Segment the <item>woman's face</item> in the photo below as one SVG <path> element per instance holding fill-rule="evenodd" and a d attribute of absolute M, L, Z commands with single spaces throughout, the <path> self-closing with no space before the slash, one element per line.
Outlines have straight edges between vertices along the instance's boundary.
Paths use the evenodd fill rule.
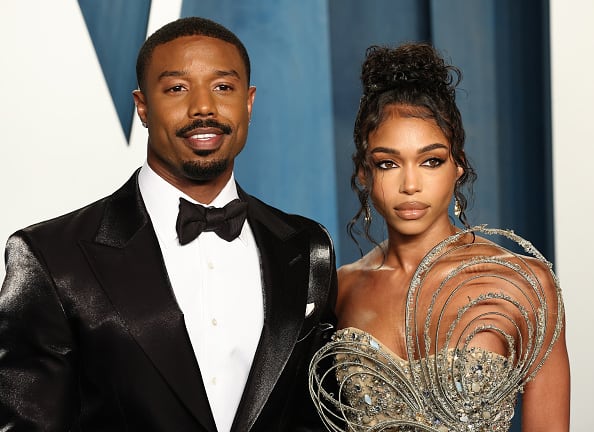
<path fill-rule="evenodd" d="M 462 175 L 463 169 L 455 164 L 451 156 L 450 144 L 445 136 L 434 120 L 415 117 L 402 116 L 398 107 L 387 107 L 384 120 L 374 132 L 369 135 L 367 155 L 369 165 L 373 174 L 373 187 L 371 198 L 376 209 L 386 220 L 389 230 L 402 235 L 412 236 L 430 232 L 439 232 L 443 229 L 450 230 L 451 225 L 448 216 L 448 209 L 453 193 L 456 180 Z"/>

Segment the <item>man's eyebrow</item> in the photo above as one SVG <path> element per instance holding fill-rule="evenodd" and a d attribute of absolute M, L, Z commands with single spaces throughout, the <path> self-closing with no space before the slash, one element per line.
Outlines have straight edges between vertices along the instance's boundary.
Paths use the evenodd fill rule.
<path fill-rule="evenodd" d="M 215 73 L 216 75 L 221 77 L 230 76 L 234 77 L 238 79 L 241 79 L 240 75 L 236 70 L 232 69 L 230 70 L 216 70 Z"/>
<path fill-rule="evenodd" d="M 184 70 L 165 70 L 158 75 L 158 80 L 169 77 L 182 77 L 188 75 L 188 71 Z M 235 78 L 240 79 L 239 73 L 233 69 L 228 70 L 215 70 L 213 74 L 219 77 L 223 77 L 230 76 Z"/>
<path fill-rule="evenodd" d="M 169 77 L 181 77 L 187 75 L 187 71 L 183 70 L 168 70 L 161 72 L 158 77 L 158 80 Z"/>

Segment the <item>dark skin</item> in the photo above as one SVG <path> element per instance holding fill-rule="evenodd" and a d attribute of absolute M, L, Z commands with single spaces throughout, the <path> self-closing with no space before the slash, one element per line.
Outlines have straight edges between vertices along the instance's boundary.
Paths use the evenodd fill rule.
<path fill-rule="evenodd" d="M 387 239 L 358 261 L 341 267 L 338 272 L 338 286 L 337 315 L 339 319 L 339 328 L 354 327 L 371 334 L 398 357 L 408 359 L 405 335 L 405 307 L 407 292 L 412 276 L 423 258 L 435 245 L 458 230 L 449 221 L 447 204 L 451 201 L 455 183 L 463 171 L 453 160 L 449 143 L 434 121 L 399 116 L 396 110 L 388 115 L 378 129 L 369 136 L 368 155 L 374 178 L 359 177 L 361 184 L 373 184 L 372 200 L 374 206 L 387 225 Z M 525 431 L 536 432 L 569 431 L 569 366 L 564 327 L 543 367 L 535 378 L 526 385 L 522 407 L 522 426 Z M 501 314 L 512 316 L 514 322 L 523 322 L 518 309 L 504 301 L 492 300 L 473 309 L 460 328 L 474 318 L 481 324 L 494 326 L 503 329 L 517 341 L 517 331 L 507 320 L 495 314 L 482 318 L 482 313 L 495 310 Z M 505 284 L 497 277 L 474 281 L 465 288 L 464 297 L 454 300 L 443 320 L 447 324 L 453 321 L 459 308 L 467 302 L 466 296 L 474 298 L 486 291 L 508 294 L 513 297 L 513 287 Z M 556 321 L 556 288 L 549 272 L 539 260 L 524 257 L 526 267 L 538 277 L 542 284 L 542 291 L 547 300 L 549 324 Z M 481 332 L 470 344 L 507 356 L 507 343 L 496 333 Z M 423 323 L 434 291 L 429 289 L 421 292 L 418 302 L 420 327 Z M 483 247 L 473 249 L 471 253 L 514 261 L 510 255 L 497 256 L 487 240 L 477 237 L 476 241 L 488 243 Z M 437 267 L 435 281 L 428 281 L 425 286 L 437 287 L 442 278 Z M 545 339 L 551 341 L 554 326 L 550 324 Z M 447 330 L 447 325 L 438 332 L 442 341 Z M 457 330 L 454 336 L 464 338 L 467 334 Z M 473 257 L 458 254 L 455 258 L 465 260 Z M 528 310 L 531 304 L 526 300 L 522 305 Z M 437 331 L 434 325 L 429 331 L 432 336 Z M 424 352 L 422 337 L 419 348 Z M 472 236 L 462 240 L 472 242 Z M 537 303 L 534 294 L 531 302 Z"/>
<path fill-rule="evenodd" d="M 404 117 L 389 108 L 384 121 L 369 138 L 368 156 L 373 170 L 373 178 L 366 178 L 361 174 L 359 179 L 362 184 L 373 182 L 372 201 L 379 214 L 386 220 L 388 228 L 388 240 L 358 261 L 339 269 L 339 292 L 337 311 L 340 327 L 353 326 L 373 334 L 398 356 L 404 357 L 406 352 L 404 337 L 404 305 L 408 284 L 421 259 L 438 242 L 455 232 L 447 213 L 455 182 L 462 173 L 462 169 L 456 166 L 451 157 L 449 143 L 435 122 L 412 117 Z"/>
<path fill-rule="evenodd" d="M 230 179 L 233 169 L 235 157 L 241 152 L 247 140 L 248 130 L 256 89 L 249 85 L 244 63 L 236 47 L 219 39 L 202 36 L 184 36 L 156 47 L 146 70 L 146 76 L 141 90 L 135 90 L 133 94 L 138 116 L 147 125 L 149 136 L 148 140 L 147 163 L 158 175 L 197 201 L 206 204 L 211 203 Z M 209 123 L 195 123 L 203 120 Z"/>

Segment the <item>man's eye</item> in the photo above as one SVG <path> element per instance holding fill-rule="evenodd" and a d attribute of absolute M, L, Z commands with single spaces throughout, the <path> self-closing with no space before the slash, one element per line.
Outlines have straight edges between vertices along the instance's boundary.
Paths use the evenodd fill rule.
<path fill-rule="evenodd" d="M 222 92 L 228 92 L 233 91 L 233 86 L 229 84 L 217 84 L 216 88 L 215 86 L 215 91 Z"/>
<path fill-rule="evenodd" d="M 170 92 L 179 92 L 184 90 L 184 87 L 181 85 L 178 85 L 171 87 L 167 90 Z"/>

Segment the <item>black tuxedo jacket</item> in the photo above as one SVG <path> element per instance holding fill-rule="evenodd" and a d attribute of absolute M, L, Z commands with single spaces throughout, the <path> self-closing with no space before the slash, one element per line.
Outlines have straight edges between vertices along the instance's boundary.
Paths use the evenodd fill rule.
<path fill-rule="evenodd" d="M 18 231 L 8 240 L 6 252 L 6 277 L 0 292 L 0 431 L 176 431 L 216 431 L 200 372 L 184 323 L 184 317 L 174 298 L 156 236 L 140 195 L 135 174 L 123 187 L 110 196 L 73 213 Z M 264 298 L 264 325 L 259 344 L 232 430 L 237 432 L 306 431 L 323 429 L 307 392 L 307 371 L 312 353 L 323 344 L 330 324 L 334 324 L 333 310 L 336 292 L 334 253 L 329 236 L 319 224 L 300 216 L 288 215 L 266 205 L 239 189 L 240 196 L 248 202 L 248 219 L 260 251 Z M 306 317 L 307 303 L 314 303 L 313 313 Z"/>

